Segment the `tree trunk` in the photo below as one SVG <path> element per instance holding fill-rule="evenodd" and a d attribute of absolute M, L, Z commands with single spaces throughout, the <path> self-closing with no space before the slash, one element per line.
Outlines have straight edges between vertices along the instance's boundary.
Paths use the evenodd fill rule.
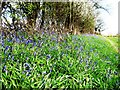
<path fill-rule="evenodd" d="M 65 27 L 68 29 L 69 29 L 70 21 L 70 13 L 67 13 L 67 15 L 65 23 Z M 71 2 L 67 2 L 68 4 L 69 11 L 68 9 L 69 12 L 70 10 L 70 4 L 69 3 Z"/>
<path fill-rule="evenodd" d="M 45 14 L 45 10 L 42 9 L 42 13 L 41 22 L 40 28 L 43 28 L 44 24 Z M 44 7 L 45 6 L 45 2 L 44 1 L 42 6 Z"/>
<path fill-rule="evenodd" d="M 36 20 L 38 16 L 38 12 L 40 11 L 39 6 L 40 8 L 40 2 L 32 2 L 33 5 L 37 7 L 34 8 L 34 10 L 32 10 L 31 14 L 28 14 L 27 17 L 27 22 L 28 26 L 32 27 L 33 28 L 34 28 L 36 24 Z"/>

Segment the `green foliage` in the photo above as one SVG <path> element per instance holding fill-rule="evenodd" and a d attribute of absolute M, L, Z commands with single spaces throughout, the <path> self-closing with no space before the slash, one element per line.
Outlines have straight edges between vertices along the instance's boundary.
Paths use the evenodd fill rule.
<path fill-rule="evenodd" d="M 1 52 L 2 58 L 2 69 L 3 67 L 2 80 L 3 86 L 7 88 L 91 88 L 108 89 L 115 88 L 113 89 L 118 89 L 120 84 L 119 83 L 119 79 L 118 75 L 119 75 L 117 68 L 118 62 L 118 52 L 117 54 L 109 43 L 105 41 L 105 39 L 98 36 L 73 36 L 65 37 L 64 41 L 58 43 L 54 37 L 52 36 L 44 35 L 40 37 L 39 38 L 35 36 L 35 40 L 36 44 L 35 43 L 30 41 L 28 42 L 26 37 L 23 42 L 19 42 L 19 39 L 15 42 L 11 41 L 8 42 L 8 38 L 4 40 L 4 47 L 8 46 L 12 47 L 12 52 L 11 52 L 9 47 L 6 51 L 6 49 L 2 47 L 3 51 Z"/>
<path fill-rule="evenodd" d="M 25 21 L 21 19 L 26 19 L 22 17 L 26 17 L 27 25 L 32 27 L 33 29 L 35 26 L 38 27 L 40 26 L 36 26 L 36 22 L 37 18 L 40 20 L 41 20 L 39 24 L 41 25 L 40 27 L 46 26 L 45 27 L 46 29 L 50 23 L 48 22 L 52 22 L 55 23 L 56 21 L 56 27 L 60 28 L 59 27 L 61 23 L 62 25 L 62 26 L 66 28 L 70 31 L 71 29 L 72 24 L 74 30 L 77 26 L 79 30 L 77 31 L 81 31 L 81 33 L 85 32 L 87 33 L 91 31 L 91 30 L 94 31 L 95 25 L 95 17 L 94 13 L 95 13 L 94 9 L 93 9 L 91 4 L 88 3 L 90 2 L 63 2 L 41 2 L 41 5 L 40 2 L 19 2 L 17 3 L 9 3 L 9 5 L 7 4 L 5 4 L 9 6 L 6 6 L 6 12 L 8 11 L 7 8 L 9 8 L 10 9 L 9 14 L 10 12 L 10 16 L 12 19 L 12 20 L 13 25 L 15 21 Z M 83 31 L 80 30 L 81 27 Z M 39 13 L 40 15 L 38 18 Z M 6 19 L 8 22 L 7 18 Z M 15 24 L 14 27 L 16 26 Z M 40 13 L 41 11 L 41 15 Z M 14 7 L 15 6 L 17 7 Z"/>

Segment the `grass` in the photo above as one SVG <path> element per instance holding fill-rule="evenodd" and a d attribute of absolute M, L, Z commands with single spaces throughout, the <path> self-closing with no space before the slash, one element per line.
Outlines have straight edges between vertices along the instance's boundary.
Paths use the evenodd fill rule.
<path fill-rule="evenodd" d="M 118 43 L 118 37 L 106 37 L 108 40 L 113 46 L 114 47 L 118 50 L 119 47 L 120 49 L 119 43 L 118 45 L 119 41 Z"/>
<path fill-rule="evenodd" d="M 3 39 L 1 48 L 2 48 L 1 56 L 2 62 L 1 67 L 2 65 L 2 77 L 1 79 L 3 88 L 35 88 L 100 88 L 98 89 L 103 88 L 109 89 L 113 88 L 116 89 L 120 88 L 120 83 L 118 68 L 118 63 L 119 65 L 118 58 L 119 54 L 113 49 L 109 42 L 107 42 L 104 38 L 97 36 L 80 36 L 74 35 L 70 36 L 66 36 L 64 41 L 60 42 L 57 42 L 56 37 L 58 36 L 54 35 L 50 36 L 44 35 L 39 37 L 35 36 L 34 39 L 30 37 L 29 38 L 25 37 L 15 37 Z M 113 40 L 116 41 L 116 39 Z"/>
<path fill-rule="evenodd" d="M 113 47 L 116 52 L 120 53 L 120 47 L 119 36 L 109 37 L 111 36 L 107 37 L 103 37 L 105 38 L 107 42 L 109 42 L 112 47 Z"/>
<path fill-rule="evenodd" d="M 118 37 L 106 37 L 115 43 L 117 47 L 118 45 Z"/>

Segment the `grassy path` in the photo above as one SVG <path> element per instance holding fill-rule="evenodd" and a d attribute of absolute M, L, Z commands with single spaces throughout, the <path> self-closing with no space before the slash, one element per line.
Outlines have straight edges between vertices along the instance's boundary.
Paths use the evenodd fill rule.
<path fill-rule="evenodd" d="M 95 35 L 89 34 L 83 34 L 83 36 L 90 36 L 99 37 L 104 39 L 108 42 L 109 42 L 116 52 L 118 52 L 118 43 L 115 41 L 110 39 L 113 39 L 113 37 L 109 38 L 104 36 Z"/>
<path fill-rule="evenodd" d="M 118 52 L 118 48 L 114 42 L 106 37 L 104 37 L 106 41 L 108 41 L 112 46 L 115 50 L 117 52 Z"/>

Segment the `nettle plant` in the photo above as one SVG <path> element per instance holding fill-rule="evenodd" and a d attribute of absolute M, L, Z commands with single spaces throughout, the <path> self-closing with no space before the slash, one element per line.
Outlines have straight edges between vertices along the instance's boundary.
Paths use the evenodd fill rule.
<path fill-rule="evenodd" d="M 60 42 L 57 41 L 57 36 L 56 34 L 50 35 L 50 36 L 45 33 L 41 34 L 43 35 L 35 35 L 31 36 L 23 35 L 16 36 L 12 33 L 11 37 L 3 38 L 4 34 L 1 35 L 2 39 L 2 43 L 0 47 L 2 48 L 1 54 L 2 64 L 1 63 L 2 69 L 2 77 L 1 79 L 3 88 L 110 88 L 108 89 L 113 88 L 118 89 L 120 85 L 118 76 L 119 74 L 117 69 L 118 61 L 118 53 L 116 53 L 112 47 L 102 38 L 98 36 L 89 36 L 83 35 L 79 36 L 75 35 L 64 36 L 64 40 Z"/>

